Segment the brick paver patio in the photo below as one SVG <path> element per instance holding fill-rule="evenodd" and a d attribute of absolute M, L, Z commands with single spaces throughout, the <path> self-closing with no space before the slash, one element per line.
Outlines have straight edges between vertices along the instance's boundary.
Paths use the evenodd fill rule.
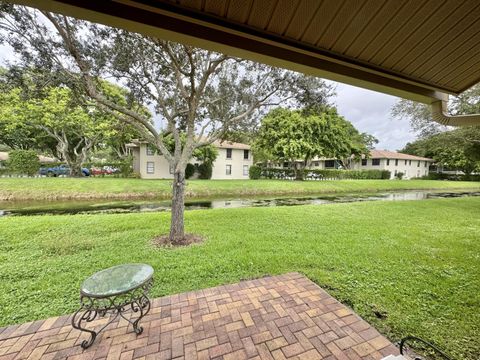
<path fill-rule="evenodd" d="M 285 275 L 269 277 L 154 299 L 151 312 L 140 322 L 145 331 L 137 337 L 124 319 L 113 323 L 88 350 L 83 350 L 79 345 L 86 336 L 70 326 L 70 315 L 13 326 L 0 329 L 0 360 L 23 359 L 224 359 L 379 359 L 389 354 L 398 354 L 398 349 L 362 319 L 301 274 L 290 273 Z M 101 319 L 94 325 L 99 326 L 109 319 Z"/>

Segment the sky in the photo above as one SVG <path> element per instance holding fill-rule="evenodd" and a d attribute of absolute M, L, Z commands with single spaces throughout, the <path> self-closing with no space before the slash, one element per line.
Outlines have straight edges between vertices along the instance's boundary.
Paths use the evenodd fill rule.
<path fill-rule="evenodd" d="M 335 85 L 337 94 L 334 100 L 338 110 L 339 114 L 343 116 L 349 121 L 361 132 L 366 132 L 376 137 L 379 141 L 375 148 L 395 151 L 401 149 L 409 142 L 415 140 L 415 135 L 410 129 L 408 121 L 395 119 L 390 115 L 391 108 L 399 98 L 381 93 L 332 81 L 327 81 Z M 6 64 L 4 62 L 14 60 L 15 56 L 12 49 L 8 47 L 0 45 L 0 65 Z"/>

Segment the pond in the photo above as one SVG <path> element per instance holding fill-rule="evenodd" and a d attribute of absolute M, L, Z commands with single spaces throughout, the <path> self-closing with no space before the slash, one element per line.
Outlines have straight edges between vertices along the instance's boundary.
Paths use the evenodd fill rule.
<path fill-rule="evenodd" d="M 346 203 L 366 201 L 389 201 L 422 200 L 436 198 L 448 198 L 474 196 L 480 196 L 480 192 L 455 192 L 421 191 L 414 191 L 391 192 L 368 194 L 349 194 L 313 195 L 298 197 L 293 196 L 285 197 L 267 197 L 196 199 L 188 199 L 185 203 L 186 210 L 225 208 L 258 207 L 290 206 L 305 205 L 321 205 L 335 203 Z M 83 201 L 69 200 L 71 201 L 60 201 L 12 202 L 0 202 L 0 217 L 58 214 L 73 214 L 120 213 L 145 212 L 158 212 L 170 210 L 170 201 L 163 200 L 155 201 L 150 200 L 120 201 L 101 201 L 97 200 Z"/>

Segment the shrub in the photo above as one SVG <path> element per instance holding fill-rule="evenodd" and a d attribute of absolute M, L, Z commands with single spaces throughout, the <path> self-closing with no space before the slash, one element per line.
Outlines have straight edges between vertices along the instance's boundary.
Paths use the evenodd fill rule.
<path fill-rule="evenodd" d="M 402 172 L 398 172 L 395 176 L 397 179 L 402 180 L 402 179 L 404 175 L 404 173 Z"/>
<path fill-rule="evenodd" d="M 188 163 L 185 170 L 185 175 L 186 179 L 188 179 L 192 177 L 194 175 L 195 171 L 195 166 L 193 164 L 189 163 Z"/>
<path fill-rule="evenodd" d="M 200 179 L 211 179 L 212 175 L 212 166 L 211 164 L 207 162 L 208 163 L 203 163 L 198 166 L 199 178 Z"/>
<path fill-rule="evenodd" d="M 40 162 L 37 155 L 35 151 L 31 150 L 14 150 L 9 153 L 9 158 L 7 162 L 7 167 L 10 172 L 15 174 L 32 176 L 36 174 L 39 170 L 40 166 Z"/>
<path fill-rule="evenodd" d="M 257 166 L 254 165 L 249 168 L 249 178 L 252 179 L 260 179 L 262 174 L 262 169 L 258 166 Z"/>
<path fill-rule="evenodd" d="M 386 170 L 353 170 L 331 169 L 306 169 L 304 171 L 303 178 L 309 180 L 328 180 L 351 179 L 390 179 L 390 171 Z M 292 169 L 266 168 L 261 168 L 261 177 L 269 179 L 295 179 L 295 171 Z"/>

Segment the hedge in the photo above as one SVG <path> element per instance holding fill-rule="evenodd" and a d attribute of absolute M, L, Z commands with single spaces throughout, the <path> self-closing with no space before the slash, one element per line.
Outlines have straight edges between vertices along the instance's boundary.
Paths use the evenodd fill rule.
<path fill-rule="evenodd" d="M 438 173 L 432 172 L 427 175 L 420 178 L 420 179 L 429 180 L 441 180 L 462 181 L 480 181 L 480 174 L 472 174 L 468 175 L 460 174 L 452 174 Z"/>
<path fill-rule="evenodd" d="M 391 173 L 387 170 L 349 170 L 327 169 L 307 169 L 303 171 L 303 178 L 309 180 L 328 180 L 351 179 L 390 179 Z M 269 179 L 295 179 L 295 171 L 291 169 L 265 168 L 261 168 L 261 177 Z"/>

